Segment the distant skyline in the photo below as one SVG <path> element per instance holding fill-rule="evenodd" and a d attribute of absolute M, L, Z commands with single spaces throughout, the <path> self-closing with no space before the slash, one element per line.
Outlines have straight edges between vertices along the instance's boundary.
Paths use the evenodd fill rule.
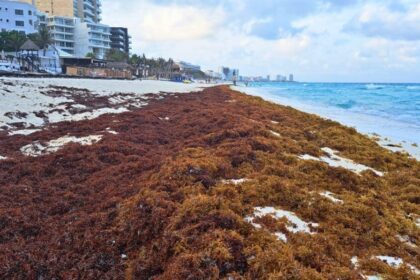
<path fill-rule="evenodd" d="M 127 26 L 132 37 L 134 53 L 144 53 L 148 56 L 181 59 L 201 66 L 205 70 L 209 69 L 216 70 L 222 65 L 240 69 L 241 75 L 288 75 L 293 72 L 296 80 L 303 81 L 347 82 L 420 82 L 420 0 L 414 0 L 345 0 L 327 1 L 305 0 L 171 0 L 103 0 L 103 22 L 115 26 Z"/>

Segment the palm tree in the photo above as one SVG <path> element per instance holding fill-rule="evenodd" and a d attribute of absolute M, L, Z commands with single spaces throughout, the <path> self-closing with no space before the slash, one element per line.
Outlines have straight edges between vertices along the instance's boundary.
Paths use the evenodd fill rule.
<path fill-rule="evenodd" d="M 48 29 L 46 26 L 42 26 L 39 30 L 38 32 L 39 36 L 39 42 L 38 42 L 40 49 L 41 47 L 44 51 L 44 55 L 45 57 L 46 48 L 47 50 L 48 46 L 52 44 L 53 42 L 50 31 Z"/>
<path fill-rule="evenodd" d="M 17 31 L 10 31 L 8 35 L 5 41 L 6 41 L 6 43 L 9 47 L 11 49 L 17 53 L 22 45 L 24 44 L 27 39 L 25 35 Z"/>
<path fill-rule="evenodd" d="M 95 53 L 91 52 L 87 53 L 85 57 L 87 58 L 96 59 L 96 57 Z"/>
<path fill-rule="evenodd" d="M 43 53 L 44 57 L 46 54 L 46 50 L 49 48 L 47 47 L 53 43 L 53 40 L 51 34 L 49 30 L 46 26 L 41 26 L 38 31 L 37 33 L 32 34 L 28 35 L 28 38 L 32 40 L 35 43 L 42 49 L 43 49 Z"/>

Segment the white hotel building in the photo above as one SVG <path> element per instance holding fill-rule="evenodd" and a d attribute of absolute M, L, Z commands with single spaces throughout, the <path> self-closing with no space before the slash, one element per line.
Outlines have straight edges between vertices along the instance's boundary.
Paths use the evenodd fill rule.
<path fill-rule="evenodd" d="M 98 58 L 104 58 L 106 53 L 111 47 L 111 29 L 108 25 L 101 24 L 101 4 L 100 0 L 22 0 L 20 1 L 34 4 L 39 11 L 38 14 L 41 24 L 43 24 L 42 18 L 45 18 L 45 24 L 51 32 L 55 46 L 72 55 L 78 57 L 85 57 L 88 53 L 92 53 Z"/>
<path fill-rule="evenodd" d="M 0 0 L 0 31 L 11 31 L 15 30 L 27 34 L 29 34 L 37 32 L 37 25 L 38 21 L 36 8 L 32 5 L 25 3 L 14 1 Z"/>

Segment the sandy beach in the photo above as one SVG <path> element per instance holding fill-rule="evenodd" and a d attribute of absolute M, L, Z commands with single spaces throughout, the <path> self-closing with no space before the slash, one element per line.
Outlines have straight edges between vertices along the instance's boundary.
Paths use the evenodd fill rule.
<path fill-rule="evenodd" d="M 376 279 L 418 279 L 420 271 L 419 249 L 420 223 L 420 162 L 408 154 L 386 150 L 373 139 L 339 123 L 235 91 L 227 86 L 212 86 L 154 81 L 102 81 L 75 79 L 0 79 L 0 278 L 7 279 L 258 279 Z"/>

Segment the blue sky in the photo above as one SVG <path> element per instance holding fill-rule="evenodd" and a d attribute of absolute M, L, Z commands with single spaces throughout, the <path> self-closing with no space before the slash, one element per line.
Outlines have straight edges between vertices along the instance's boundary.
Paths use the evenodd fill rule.
<path fill-rule="evenodd" d="M 118 0 L 103 0 L 103 22 L 111 25 L 128 27 L 133 39 L 133 52 L 144 53 L 149 56 L 179 59 L 202 65 L 203 70 L 211 69 L 215 70 L 222 65 L 239 68 L 242 75 L 270 75 L 294 73 L 297 79 L 302 81 L 351 82 L 420 82 L 420 0 L 257 0 Z"/>

